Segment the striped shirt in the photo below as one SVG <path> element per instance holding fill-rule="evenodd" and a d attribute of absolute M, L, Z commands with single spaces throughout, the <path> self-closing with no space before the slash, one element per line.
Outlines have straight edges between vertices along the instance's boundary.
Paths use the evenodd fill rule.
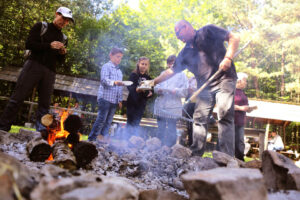
<path fill-rule="evenodd" d="M 110 60 L 109 62 L 103 65 L 101 69 L 100 82 L 100 84 L 98 92 L 98 100 L 101 98 L 111 103 L 116 104 L 122 101 L 122 94 L 123 86 L 114 86 L 114 81 L 122 81 L 123 76 L 121 71 L 119 67 L 114 65 Z"/>

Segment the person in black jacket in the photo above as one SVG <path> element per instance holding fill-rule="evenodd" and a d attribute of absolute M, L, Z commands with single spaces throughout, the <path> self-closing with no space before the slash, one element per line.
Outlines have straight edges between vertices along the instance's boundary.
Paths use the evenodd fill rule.
<path fill-rule="evenodd" d="M 41 35 L 43 23 L 41 22 L 36 23 L 31 29 L 26 43 L 26 48 L 32 52 L 25 62 L 22 71 L 19 76 L 16 85 L 16 87 L 13 93 L 0 118 L 0 130 L 9 131 L 18 111 L 24 100 L 28 96 L 35 86 L 37 87 L 39 97 L 38 104 L 38 108 L 36 116 L 37 121 L 36 126 L 37 132 L 46 128 L 39 123 L 42 116 L 48 113 L 51 101 L 51 97 L 54 87 L 56 67 L 58 63 L 62 64 L 65 58 L 67 41 L 61 30 L 68 25 L 70 21 L 74 22 L 71 10 L 65 7 L 59 7 L 55 14 L 55 18 L 52 23 L 47 23 L 47 28 L 45 33 Z"/>
<path fill-rule="evenodd" d="M 129 132 L 129 134 L 137 134 L 137 129 L 134 128 L 138 128 L 145 109 L 147 100 L 153 94 L 151 90 L 143 90 L 139 88 L 138 87 L 142 81 L 149 80 L 151 80 L 151 78 L 148 74 L 149 69 L 150 65 L 150 61 L 149 58 L 145 57 L 141 57 L 138 61 L 136 67 L 136 68 L 131 74 L 129 80 L 133 82 L 132 86 L 128 86 L 129 93 L 127 101 L 127 129 Z"/>

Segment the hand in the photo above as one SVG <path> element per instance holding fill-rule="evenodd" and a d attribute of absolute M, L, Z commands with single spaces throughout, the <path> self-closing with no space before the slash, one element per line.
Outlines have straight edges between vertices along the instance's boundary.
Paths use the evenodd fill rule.
<path fill-rule="evenodd" d="M 222 61 L 219 66 L 219 69 L 222 69 L 223 71 L 227 71 L 231 66 L 232 59 L 231 61 L 229 58 L 225 57 Z"/>
<path fill-rule="evenodd" d="M 145 91 L 137 87 L 136 90 L 137 93 L 143 92 Z"/>
<path fill-rule="evenodd" d="M 53 49 L 57 49 L 58 50 L 64 48 L 64 44 L 58 41 L 54 41 L 50 43 L 51 48 Z"/>
<path fill-rule="evenodd" d="M 151 97 L 153 95 L 152 91 L 149 91 L 149 95 L 148 93 L 147 97 Z"/>
<path fill-rule="evenodd" d="M 65 47 L 61 47 L 63 48 L 59 49 L 59 54 L 63 55 L 67 53 L 67 49 Z"/>
<path fill-rule="evenodd" d="M 114 85 L 117 86 L 124 86 L 124 83 L 121 81 L 114 81 Z"/>

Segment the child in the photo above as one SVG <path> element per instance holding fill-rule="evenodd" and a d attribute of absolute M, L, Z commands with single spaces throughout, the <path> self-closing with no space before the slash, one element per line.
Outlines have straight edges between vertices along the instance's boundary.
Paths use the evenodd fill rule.
<path fill-rule="evenodd" d="M 158 96 L 155 101 L 154 110 L 154 115 L 157 116 L 158 132 L 158 137 L 161 139 L 162 143 L 168 146 L 173 146 L 176 142 L 177 137 L 176 132 L 176 124 L 177 120 L 181 117 L 182 113 L 182 107 L 181 98 L 183 98 L 187 95 L 188 87 L 188 80 L 186 75 L 182 72 L 176 74 L 171 78 L 155 86 L 154 91 Z M 171 70 L 175 61 L 176 57 L 175 55 L 170 55 L 167 60 L 167 65 Z"/>
<path fill-rule="evenodd" d="M 113 119 L 117 106 L 122 107 L 122 93 L 123 87 L 122 79 L 123 75 L 118 65 L 119 65 L 122 59 L 123 55 L 123 50 L 116 48 L 112 48 L 112 49 L 109 55 L 110 61 L 102 66 L 101 70 L 101 74 L 100 81 L 101 83 L 99 87 L 97 100 L 98 102 L 98 114 L 96 120 L 90 133 L 88 139 L 90 141 L 95 141 L 98 135 L 100 134 L 103 136 L 108 136 L 109 129 Z"/>
<path fill-rule="evenodd" d="M 152 96 L 152 91 L 147 91 L 139 89 L 138 87 L 142 81 L 149 80 L 151 80 L 151 78 L 148 74 L 149 69 L 150 65 L 150 61 L 149 58 L 145 57 L 141 57 L 138 61 L 136 67 L 136 68 L 131 74 L 129 80 L 133 82 L 132 86 L 128 86 L 129 94 L 127 101 L 127 130 L 128 130 L 130 134 L 134 134 L 133 129 L 134 128 L 138 127 L 144 112 L 146 105 L 147 99 Z"/>

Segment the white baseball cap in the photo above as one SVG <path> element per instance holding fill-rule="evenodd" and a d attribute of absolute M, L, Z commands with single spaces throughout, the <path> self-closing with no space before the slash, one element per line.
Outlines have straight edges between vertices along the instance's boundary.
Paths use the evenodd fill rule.
<path fill-rule="evenodd" d="M 71 19 L 72 22 L 74 23 L 75 22 L 73 18 L 72 17 L 72 12 L 69 8 L 65 7 L 59 7 L 56 12 L 59 13 L 64 17 Z"/>

